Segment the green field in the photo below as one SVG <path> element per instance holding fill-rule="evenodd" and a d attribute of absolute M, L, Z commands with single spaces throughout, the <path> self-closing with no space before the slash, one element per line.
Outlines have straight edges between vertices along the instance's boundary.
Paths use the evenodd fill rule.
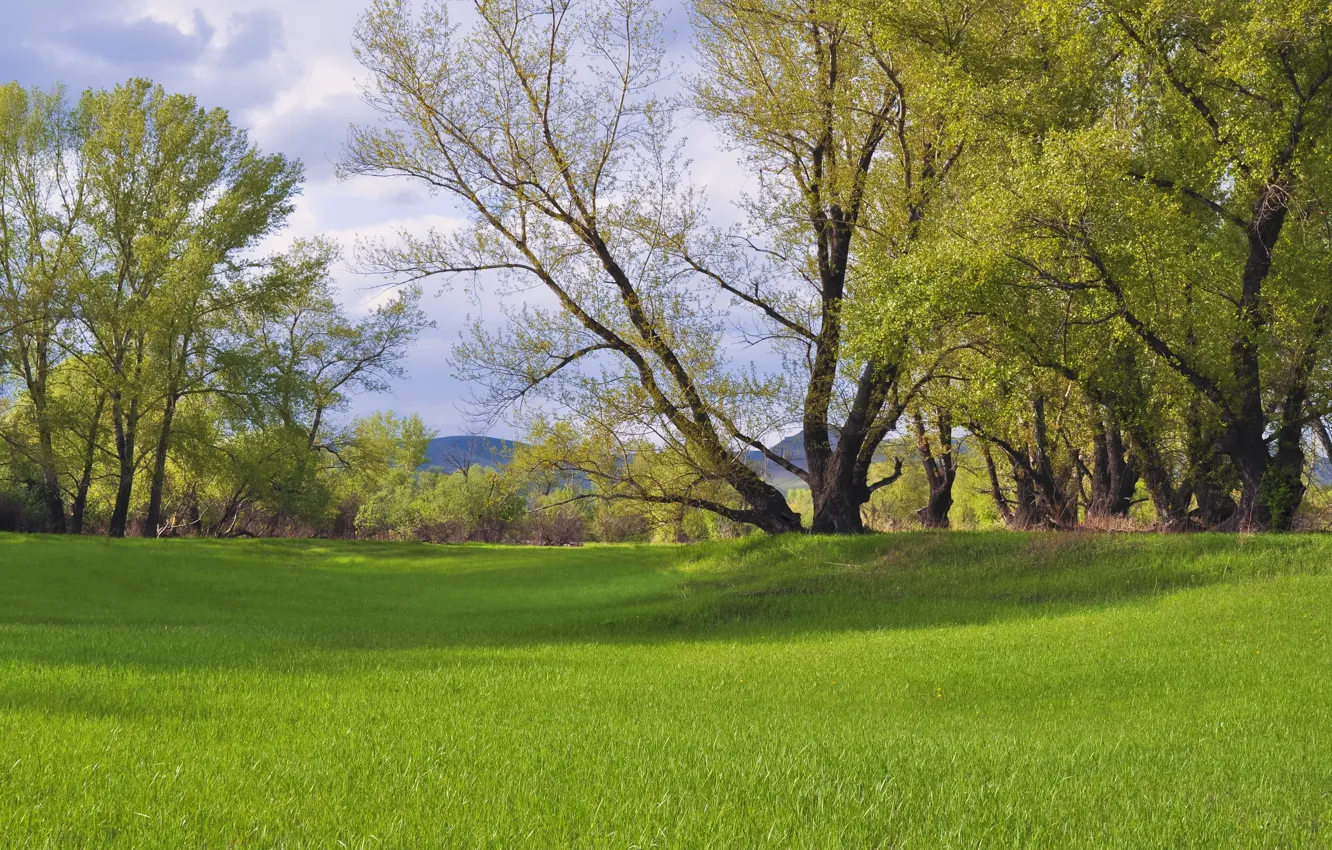
<path fill-rule="evenodd" d="M 0 847 L 876 848 L 1005 847 L 1330 847 L 1332 830 L 1332 538 L 925 533 L 838 540 L 796 537 L 704 546 L 556 549 L 287 541 L 118 541 L 0 536 Z"/>

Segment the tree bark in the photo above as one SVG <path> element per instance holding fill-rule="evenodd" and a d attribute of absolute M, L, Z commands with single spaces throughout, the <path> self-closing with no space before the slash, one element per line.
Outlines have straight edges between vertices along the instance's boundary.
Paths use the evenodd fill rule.
<path fill-rule="evenodd" d="M 1093 466 L 1091 472 L 1091 494 L 1087 512 L 1089 517 L 1108 517 L 1123 518 L 1128 516 L 1140 476 L 1137 467 L 1130 459 L 1119 424 L 1093 417 Z"/>
<path fill-rule="evenodd" d="M 935 424 L 938 432 L 939 450 L 937 456 L 929 440 L 923 416 L 918 409 L 912 414 L 917 449 L 923 465 L 929 489 L 928 503 L 917 511 L 917 516 L 923 527 L 945 529 L 951 525 L 949 515 L 953 501 L 952 489 L 956 476 L 956 456 L 953 447 L 951 418 L 947 410 L 936 408 L 934 412 Z"/>
<path fill-rule="evenodd" d="M 64 504 L 55 462 L 52 435 L 49 422 L 44 422 L 45 415 L 38 414 L 38 431 L 43 481 L 43 499 L 47 516 L 48 529 L 51 533 L 62 534 L 66 533 L 66 522 Z"/>
<path fill-rule="evenodd" d="M 1076 527 L 1078 519 L 1078 501 L 1067 492 L 1067 476 L 1057 475 L 1049 453 L 1049 438 L 1044 399 L 1038 395 L 1032 402 L 1032 419 L 1030 423 L 1030 440 L 1027 444 L 1015 445 L 972 422 L 968 426 L 972 433 L 999 447 L 1009 459 L 1014 481 L 1015 491 L 1009 525 L 1016 528 L 1048 527 L 1062 529 Z"/>
<path fill-rule="evenodd" d="M 990 443 L 982 439 L 982 453 L 986 466 L 991 494 L 1001 519 L 1007 527 L 1014 527 L 1015 518 L 1009 501 L 1004 495 L 1000 482 Z"/>
<path fill-rule="evenodd" d="M 149 538 L 156 538 L 160 526 L 165 477 L 165 470 L 170 442 L 170 434 L 177 402 L 174 390 L 168 395 L 164 410 L 157 444 L 154 455 L 154 462 L 150 486 L 150 495 L 147 513 L 141 528 L 141 536 Z"/>
<path fill-rule="evenodd" d="M 62 534 L 66 532 L 66 518 L 54 451 L 53 429 L 50 419 L 48 385 L 50 366 L 49 350 L 50 340 L 46 334 L 38 334 L 29 344 L 20 344 L 20 357 L 25 384 L 33 410 L 38 440 L 38 455 L 36 459 L 42 478 L 42 500 L 46 517 L 47 531 Z"/>
<path fill-rule="evenodd" d="M 182 393 L 181 385 L 184 381 L 193 334 L 187 330 L 180 338 L 179 354 L 171 358 L 160 431 L 155 453 L 150 486 L 150 495 L 147 513 L 141 531 L 143 537 L 156 537 L 161 521 L 166 466 L 175 411 Z"/>
<path fill-rule="evenodd" d="M 86 441 L 81 474 L 76 487 L 76 492 L 71 508 L 70 532 L 74 534 L 83 534 L 88 493 L 90 488 L 97 447 L 97 436 L 106 399 L 105 393 L 99 393 L 90 422 Z"/>
<path fill-rule="evenodd" d="M 128 408 L 124 407 L 122 394 L 115 390 L 111 395 L 115 442 L 118 465 L 118 476 L 116 493 L 108 530 L 109 537 L 124 537 L 128 526 L 128 517 L 134 482 L 136 433 L 138 421 L 138 399 L 131 400 Z"/>

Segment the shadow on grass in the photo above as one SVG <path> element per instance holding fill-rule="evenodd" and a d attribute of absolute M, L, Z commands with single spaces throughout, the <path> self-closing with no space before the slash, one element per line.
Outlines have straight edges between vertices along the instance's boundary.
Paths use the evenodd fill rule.
<path fill-rule="evenodd" d="M 430 666 L 442 659 L 395 650 L 455 649 L 449 664 L 468 654 L 457 650 L 559 643 L 637 644 L 694 641 L 758 641 L 846 631 L 967 625 L 1062 614 L 1219 582 L 1330 571 L 1332 538 L 1299 535 L 1254 537 L 922 532 L 852 538 L 783 537 L 685 547 L 614 546 L 567 549 L 314 541 L 142 541 L 0 536 L 0 660 L 42 664 L 136 665 L 148 668 L 237 667 L 286 670 L 345 665 Z"/>

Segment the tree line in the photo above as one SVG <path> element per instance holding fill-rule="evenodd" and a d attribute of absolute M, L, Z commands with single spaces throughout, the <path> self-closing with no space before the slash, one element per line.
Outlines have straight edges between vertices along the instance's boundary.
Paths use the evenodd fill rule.
<path fill-rule="evenodd" d="M 341 172 L 410 178 L 467 208 L 469 227 L 379 244 L 363 260 L 406 281 L 438 277 L 478 288 L 536 286 L 545 297 L 511 304 L 503 328 L 477 326 L 455 353 L 456 369 L 476 385 L 479 413 L 511 416 L 545 437 L 547 467 L 581 474 L 600 498 L 700 510 L 767 531 L 860 532 L 873 497 L 917 464 L 930 484 L 919 522 L 946 527 L 960 463 L 982 468 L 997 510 L 1009 526 L 1061 528 L 1124 517 L 1145 501 L 1161 529 L 1291 529 L 1302 509 L 1319 450 L 1328 454 L 1329 368 L 1332 10 L 1307 0 L 1019 0 L 880 3 L 854 0 L 690 0 L 695 60 L 686 70 L 668 62 L 659 7 L 648 0 L 475 0 L 467 26 L 451 24 L 445 4 L 376 0 L 354 36 L 382 122 L 353 130 Z M 744 188 L 736 226 L 716 227 L 680 138 L 703 121 L 737 159 Z M 807 485 L 813 512 L 806 521 L 764 468 L 791 474 Z M 746 362 L 736 339 L 780 358 L 780 369 Z M 775 448 L 797 430 L 800 452 Z"/>
<path fill-rule="evenodd" d="M 139 81 L 66 104 L 58 92 L 4 90 L 1 360 L 11 390 L 2 422 L 9 477 L 39 499 L 49 529 L 82 529 L 91 509 L 110 533 L 158 533 L 177 516 L 212 534 L 236 526 L 242 504 L 267 532 L 303 516 L 308 528 L 420 537 L 469 504 L 551 518 L 596 502 L 595 514 L 677 529 L 706 517 L 712 533 L 853 532 L 900 523 L 908 492 L 916 525 L 947 528 L 979 492 L 1007 527 L 1063 529 L 1145 518 L 1161 529 L 1289 530 L 1312 512 L 1308 493 L 1328 455 L 1332 233 L 1325 196 L 1332 188 L 1332 9 L 1310 0 L 996 0 L 980 4 L 950 0 L 687 0 L 693 43 L 687 67 L 668 55 L 659 6 L 649 0 L 474 0 L 464 26 L 450 22 L 446 3 L 375 0 L 353 34 L 376 123 L 351 128 L 338 173 L 408 179 L 467 212 L 467 224 L 363 247 L 357 263 L 405 284 L 404 294 L 361 321 L 347 318 L 329 294 L 334 247 L 318 240 L 263 258 L 255 246 L 281 228 L 301 181 L 298 163 L 256 151 L 224 115 Z M 422 325 L 414 285 L 427 279 L 489 293 L 539 292 L 504 301 L 503 322 L 473 325 L 452 358 L 483 422 L 509 417 L 530 443 L 511 464 L 503 499 L 487 502 L 453 477 L 447 499 L 402 456 L 356 450 L 357 431 L 383 426 L 329 421 L 351 391 L 381 387 Z M 737 164 L 718 179 L 740 188 L 735 225 L 718 226 L 684 136 L 702 125 Z"/>
<path fill-rule="evenodd" d="M 110 90 L 86 91 L 72 103 L 61 88 L 27 90 L 15 83 L 0 88 L 0 375 L 6 391 L 0 399 L 0 519 L 5 525 L 54 532 L 157 535 L 175 527 L 220 535 L 261 514 L 269 530 L 316 513 L 326 471 L 339 465 L 340 434 L 328 418 L 353 391 L 378 389 L 396 373 L 407 346 L 424 324 L 413 290 L 388 299 L 364 318 L 350 318 L 334 299 L 331 276 L 338 248 L 324 240 L 296 241 L 287 252 L 262 256 L 259 244 L 282 229 L 303 181 L 299 162 L 257 150 L 221 109 L 202 109 L 194 99 L 136 79 Z"/>

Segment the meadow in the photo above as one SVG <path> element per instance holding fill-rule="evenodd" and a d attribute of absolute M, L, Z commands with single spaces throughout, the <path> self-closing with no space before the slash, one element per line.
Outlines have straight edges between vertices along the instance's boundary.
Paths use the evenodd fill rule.
<path fill-rule="evenodd" d="M 1332 537 L 991 533 L 903 533 L 850 539 L 783 537 L 690 546 L 597 546 L 557 549 L 315 541 L 122 540 L 0 535 L 0 847 L 269 848 L 560 848 L 1329 847 L 1332 837 Z"/>

